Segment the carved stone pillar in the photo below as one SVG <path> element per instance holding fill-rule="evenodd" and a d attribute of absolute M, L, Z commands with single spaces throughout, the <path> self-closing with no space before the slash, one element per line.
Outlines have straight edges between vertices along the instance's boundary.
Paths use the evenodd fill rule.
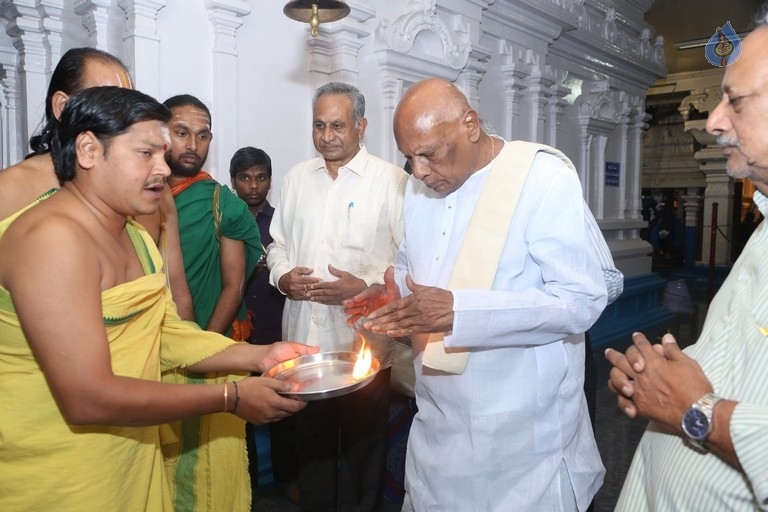
<path fill-rule="evenodd" d="M 688 188 L 685 195 L 681 196 L 684 202 L 685 222 L 686 227 L 690 226 L 697 227 L 702 210 L 702 197 L 697 188 Z"/>
<path fill-rule="evenodd" d="M 237 50 L 236 31 L 242 24 L 241 17 L 250 14 L 250 3 L 246 0 L 204 0 L 209 14 L 209 18 L 214 30 L 213 67 L 211 71 L 213 83 L 213 104 L 217 107 L 211 110 L 213 127 L 217 134 L 215 146 L 209 156 L 207 165 L 215 178 L 222 183 L 229 183 L 228 161 L 237 149 L 237 132 L 236 123 L 231 123 L 231 113 L 238 110 L 236 81 L 237 63 Z"/>
<path fill-rule="evenodd" d="M 5 168 L 18 162 L 23 159 L 25 153 L 26 141 L 20 137 L 19 130 L 21 122 L 17 99 L 18 89 L 17 79 L 18 75 L 16 65 L 17 54 L 14 48 L 1 47 L 0 52 L 0 67 L 3 71 L 3 76 L 0 80 L 0 92 L 2 96 L 0 100 L 0 133 L 2 140 L 1 168 Z"/>
<path fill-rule="evenodd" d="M 0 167 L 5 168 L 7 167 L 10 160 L 9 152 L 11 145 L 8 134 L 8 127 L 10 123 L 8 110 L 6 107 L 7 93 L 1 81 L 0 83 Z"/>
<path fill-rule="evenodd" d="M 585 193 L 585 197 L 602 230 L 618 268 L 628 277 L 644 274 L 651 271 L 650 245 L 639 237 L 639 230 L 647 224 L 637 217 L 622 218 L 615 210 L 621 207 L 622 202 L 619 198 L 636 189 L 640 164 L 638 155 L 642 153 L 638 145 L 644 120 L 630 117 L 626 95 L 610 89 L 606 82 L 594 82 L 578 97 L 570 111 L 571 125 L 577 127 L 579 145 L 574 158 Z M 606 161 L 619 161 L 619 189 L 606 190 Z"/>
<path fill-rule="evenodd" d="M 339 81 L 358 86 L 358 74 L 360 66 L 358 60 L 358 53 L 364 44 L 364 39 L 370 35 L 370 31 L 363 23 L 375 15 L 376 10 L 359 1 L 349 1 L 350 15 L 337 22 L 322 25 L 317 37 L 308 37 L 307 43 L 310 48 L 310 72 L 320 75 L 316 81 L 318 86 L 328 81 Z"/>
<path fill-rule="evenodd" d="M 735 201 L 733 179 L 727 174 L 726 167 L 727 159 L 723 156 L 714 136 L 705 131 L 706 120 L 689 120 L 690 111 L 694 109 L 700 112 L 711 112 L 723 97 L 720 89 L 704 89 L 694 91 L 682 101 L 679 110 L 683 116 L 685 130 L 704 148 L 693 155 L 698 164 L 700 172 L 704 172 L 706 187 L 704 196 L 702 250 L 702 263 L 708 266 L 713 251 L 715 265 L 730 265 L 731 260 L 733 232 L 732 213 Z M 716 233 L 714 251 L 712 245 L 713 211 L 714 202 L 718 204 L 717 214 L 715 220 Z"/>
<path fill-rule="evenodd" d="M 549 88 L 555 81 L 540 71 L 536 70 L 533 74 L 526 79 L 527 87 L 524 93 L 524 102 L 526 106 L 525 110 L 529 113 L 526 117 L 527 124 L 524 136 L 525 139 L 536 142 L 543 142 L 546 114 L 545 110 L 548 102 Z"/>
<path fill-rule="evenodd" d="M 613 155 L 610 157 L 610 161 L 619 163 L 619 169 L 620 173 L 618 186 L 613 185 L 605 190 L 603 203 L 605 209 L 602 217 L 622 219 L 626 217 L 627 189 L 633 185 L 630 176 L 633 175 L 633 162 L 629 158 L 630 153 L 628 140 L 629 124 L 629 109 L 626 103 L 626 94 L 622 93 L 619 98 L 621 111 L 618 124 L 611 138 L 611 142 L 613 146 Z"/>
<path fill-rule="evenodd" d="M 501 127 L 501 135 L 510 140 L 519 140 L 524 138 L 521 120 L 521 103 L 527 84 L 526 78 L 531 74 L 530 67 L 521 60 L 516 57 L 514 47 L 510 44 L 504 44 L 500 51 L 505 63 L 500 66 L 502 78 L 504 101 L 504 117 L 505 125 Z"/>
<path fill-rule="evenodd" d="M 83 25 L 87 29 L 89 37 L 89 46 L 108 51 L 108 26 L 109 12 L 111 5 L 111 0 L 79 0 L 75 3 L 74 12 L 81 16 Z M 126 3 L 122 1 L 121 6 Z"/>
<path fill-rule="evenodd" d="M 695 188 L 688 188 L 686 194 L 682 196 L 685 215 L 685 239 L 684 262 L 686 268 L 692 269 L 696 261 L 696 247 L 698 227 L 700 225 L 703 208 L 703 198 L 699 193 L 699 189 Z"/>
<path fill-rule="evenodd" d="M 379 141 L 380 152 L 383 158 L 387 159 L 391 162 L 396 162 L 398 151 L 393 136 L 393 122 L 394 112 L 406 86 L 405 80 L 392 74 L 383 76 L 381 83 L 383 110 L 381 135 Z"/>
<path fill-rule="evenodd" d="M 166 4 L 166 0 L 119 0 L 118 4 L 125 12 L 127 16 L 127 22 L 125 32 L 125 64 L 132 70 L 135 86 L 144 92 L 162 101 L 162 98 L 158 98 L 160 91 L 159 78 L 160 74 L 159 51 L 160 37 L 157 33 L 157 14 Z"/>
<path fill-rule="evenodd" d="M 734 191 L 733 180 L 726 172 L 726 161 L 719 147 L 715 146 L 696 152 L 694 156 L 700 165 L 700 170 L 706 175 L 706 185 L 704 203 L 702 254 L 702 260 L 704 264 L 709 264 L 712 251 L 713 204 L 718 203 L 717 214 L 714 220 L 717 232 L 715 237 L 714 254 L 714 265 L 729 265 L 731 261 L 731 242 L 733 235 L 733 227 L 730 216 L 734 206 Z"/>
<path fill-rule="evenodd" d="M 627 163 L 626 180 L 627 184 L 626 193 L 626 207 L 623 213 L 623 218 L 636 220 L 641 219 L 642 199 L 641 182 L 643 150 L 643 133 L 648 127 L 648 122 L 651 116 L 645 112 L 644 103 L 640 98 L 640 104 L 631 111 L 627 132 Z"/>
<path fill-rule="evenodd" d="M 19 105 L 26 105 L 26 111 L 22 113 L 18 136 L 19 142 L 26 148 L 26 142 L 35 131 L 44 115 L 44 102 L 47 91 L 48 75 L 51 63 L 47 43 L 43 11 L 37 8 L 36 2 L 29 0 L 17 0 L 0 5 L 0 16 L 6 19 L 5 25 L 6 33 L 12 37 L 14 46 L 18 52 L 19 90 Z"/>
<path fill-rule="evenodd" d="M 598 220 L 604 218 L 605 168 L 608 138 L 618 126 L 621 119 L 621 109 L 617 92 L 609 90 L 607 82 L 596 82 L 576 100 L 574 105 L 577 110 L 577 121 L 581 134 L 581 147 L 579 153 L 577 166 L 587 202 Z"/>
<path fill-rule="evenodd" d="M 53 67 L 58 63 L 62 54 L 62 40 L 63 24 L 62 15 L 64 8 L 64 0 L 40 0 L 40 11 L 42 15 L 42 22 L 46 35 L 46 39 L 49 49 L 49 60 L 48 64 L 49 72 L 52 72 Z"/>
<path fill-rule="evenodd" d="M 470 52 L 467 64 L 457 79 L 457 85 L 463 90 L 467 92 L 468 101 L 473 108 L 477 109 L 479 104 L 479 92 L 478 90 L 479 84 L 486 72 L 489 59 L 490 59 L 490 52 L 476 46 Z"/>
<path fill-rule="evenodd" d="M 556 71 L 556 78 L 555 82 L 549 89 L 547 96 L 547 103 L 545 109 L 545 125 L 543 142 L 554 147 L 558 144 L 557 138 L 561 123 L 564 113 L 564 109 L 568 106 L 568 102 L 563 98 L 570 93 L 570 89 L 562 85 L 567 75 L 566 71 Z"/>

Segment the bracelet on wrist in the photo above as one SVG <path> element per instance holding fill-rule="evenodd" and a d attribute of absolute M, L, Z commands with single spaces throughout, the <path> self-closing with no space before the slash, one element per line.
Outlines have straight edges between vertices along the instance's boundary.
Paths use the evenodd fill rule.
<path fill-rule="evenodd" d="M 231 412 L 233 414 L 235 414 L 239 403 L 240 398 L 239 393 L 238 386 L 236 381 L 233 381 L 234 388 L 235 392 L 234 400 L 234 404 L 233 408 Z"/>

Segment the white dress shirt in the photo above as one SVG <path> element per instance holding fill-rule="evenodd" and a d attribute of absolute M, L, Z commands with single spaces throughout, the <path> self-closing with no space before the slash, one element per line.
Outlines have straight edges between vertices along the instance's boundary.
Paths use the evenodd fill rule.
<path fill-rule="evenodd" d="M 270 229 L 274 242 L 267 248 L 267 262 L 270 272 L 270 283 L 277 288 L 280 277 L 297 266 L 313 268 L 313 276 L 328 280 L 337 280 L 328 272 L 328 265 L 349 272 L 367 283 L 382 282 L 385 269 L 393 264 L 397 248 L 403 237 L 402 203 L 407 174 L 403 169 L 371 155 L 362 147 L 355 157 L 339 170 L 335 181 L 329 174 L 321 157 L 295 165 L 286 175 Z M 285 339 L 320 347 L 322 352 L 353 350 L 353 329 L 349 326 L 342 306 L 325 305 L 308 301 L 294 301 L 288 298 L 283 313 L 283 335 Z M 372 348 L 384 367 L 389 366 L 390 342 Z"/>
<path fill-rule="evenodd" d="M 576 174 L 557 157 L 539 152 L 523 188 L 496 276 L 491 290 L 451 289 L 454 297 L 454 331 L 445 334 L 445 347 L 470 348 L 471 356 L 463 375 L 444 374 L 422 366 L 420 351 L 415 360 L 417 413 L 410 432 L 406 465 L 406 488 L 414 511 L 529 511 L 558 510 L 569 500 L 562 490 L 572 488 L 580 509 L 584 510 L 602 483 L 603 468 L 591 428 L 583 392 L 584 356 L 583 333 L 598 319 L 606 304 L 606 287 L 597 250 L 591 246 L 580 183 Z M 416 179 L 409 180 L 404 203 L 405 241 L 398 257 L 396 277 L 402 293 L 408 293 L 404 283 L 406 271 L 419 284 L 446 288 L 471 216 L 487 176 L 490 165 L 472 175 L 457 191 L 441 198 Z M 571 480 L 563 486 L 563 473 Z"/>

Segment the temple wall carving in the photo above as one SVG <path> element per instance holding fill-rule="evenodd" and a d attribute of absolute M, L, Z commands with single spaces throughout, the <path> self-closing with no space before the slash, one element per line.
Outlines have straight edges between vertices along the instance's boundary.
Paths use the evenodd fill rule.
<path fill-rule="evenodd" d="M 308 27 L 284 17 L 281 2 L 250 2 L 243 0 L 207 0 L 176 2 L 161 0 L 0 0 L 0 19 L 4 28 L 0 43 L 0 157 L 5 168 L 28 152 L 26 142 L 40 124 L 47 83 L 60 54 L 74 46 L 92 45 L 110 51 L 126 62 L 138 88 L 161 99 L 184 91 L 197 95 L 211 107 L 215 137 L 207 165 L 214 176 L 228 184 L 228 159 L 237 148 L 248 144 L 267 148 L 275 165 L 273 196 L 278 193 L 282 174 L 295 162 L 314 155 L 309 134 L 311 93 L 317 85 L 333 79 L 356 84 L 367 97 L 369 125 L 365 141 L 373 153 L 402 164 L 392 133 L 391 117 L 404 89 L 424 77 L 437 76 L 456 82 L 482 117 L 501 137 L 548 143 L 564 151 L 577 166 L 586 201 L 600 223 L 623 271 L 629 276 L 651 271 L 645 242 L 639 239 L 643 133 L 647 127 L 645 93 L 665 72 L 663 41 L 642 18 L 653 0 L 387 0 L 348 0 L 352 13 L 338 22 L 321 25 L 318 37 L 311 37 Z M 690 98 L 692 106 L 707 99 Z"/>

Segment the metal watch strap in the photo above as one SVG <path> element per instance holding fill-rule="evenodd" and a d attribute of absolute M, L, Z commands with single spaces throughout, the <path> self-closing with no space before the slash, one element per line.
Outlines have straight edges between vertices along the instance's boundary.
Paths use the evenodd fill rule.
<path fill-rule="evenodd" d="M 712 415 L 715 404 L 723 399 L 713 393 L 707 393 L 696 402 L 702 410 L 707 411 L 708 409 L 710 415 Z"/>
<path fill-rule="evenodd" d="M 717 403 L 724 398 L 718 396 L 713 393 L 707 393 L 698 400 L 692 405 L 692 408 L 697 408 L 705 413 L 709 423 L 709 432 L 706 438 L 700 441 L 690 438 L 687 439 L 689 443 L 698 449 L 706 452 L 708 450 L 704 444 L 711 433 L 713 426 L 713 420 L 714 408 Z"/>

